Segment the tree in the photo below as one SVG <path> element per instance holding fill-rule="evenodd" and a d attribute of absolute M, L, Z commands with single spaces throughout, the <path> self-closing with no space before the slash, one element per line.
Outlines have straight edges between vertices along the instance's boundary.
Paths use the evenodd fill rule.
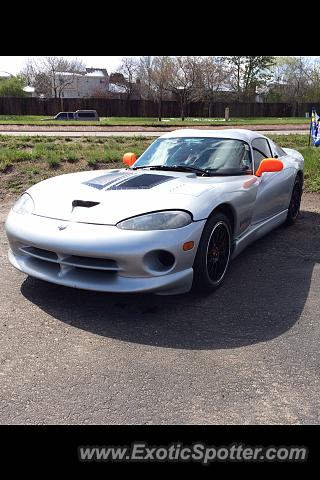
<path fill-rule="evenodd" d="M 60 98 L 62 103 L 61 108 L 63 111 L 63 93 L 67 86 L 71 85 L 75 80 L 76 73 L 83 73 L 85 70 L 85 66 L 82 61 L 77 59 L 69 61 L 61 57 L 44 57 L 39 60 L 34 60 L 28 61 L 21 74 L 28 84 L 33 86 L 38 95 L 52 96 L 55 98 Z M 70 74 L 68 75 L 61 75 L 62 72 Z"/>
<path fill-rule="evenodd" d="M 172 74 L 172 63 L 169 56 L 157 56 L 153 57 L 149 56 L 140 57 L 140 58 L 137 64 L 136 77 L 140 87 L 140 93 L 143 98 L 157 102 L 158 106 L 158 118 L 160 122 L 162 119 L 162 104 L 163 100 L 169 93 L 169 79 Z"/>
<path fill-rule="evenodd" d="M 199 91 L 200 81 L 200 69 L 201 61 L 200 57 L 192 56 L 178 56 L 176 57 L 170 58 L 171 73 L 168 82 L 168 87 L 178 98 L 180 102 L 180 112 L 181 120 L 184 121 L 186 108 L 187 104 L 197 97 Z"/>
<path fill-rule="evenodd" d="M 170 82 L 172 79 L 173 70 L 172 69 L 172 63 L 169 56 L 157 56 L 153 59 L 151 72 L 150 76 L 151 80 L 151 84 L 154 98 L 158 104 L 158 120 L 161 121 L 162 119 L 162 102 L 168 91 Z"/>
<path fill-rule="evenodd" d="M 152 89 L 152 75 L 154 67 L 154 57 L 150 56 L 142 56 L 137 63 L 136 74 L 140 82 L 140 89 L 142 97 L 149 100 L 154 99 L 154 93 Z"/>
<path fill-rule="evenodd" d="M 105 98 L 105 99 L 109 98 L 108 91 L 105 90 L 101 88 L 97 87 L 92 89 L 90 94 L 90 98 Z"/>
<path fill-rule="evenodd" d="M 230 57 L 224 57 L 225 64 L 230 67 L 230 85 L 237 94 L 238 100 L 248 100 L 255 94 L 256 88 L 267 84 L 268 80 L 270 80 L 272 76 L 271 68 L 275 62 L 275 57 L 271 56 L 228 56 Z"/>
<path fill-rule="evenodd" d="M 123 86 L 125 89 L 127 96 L 127 100 L 130 100 L 131 96 L 133 92 L 133 88 L 136 77 L 138 66 L 137 60 L 131 57 L 124 57 L 122 60 L 117 73 L 121 73 L 123 77 L 124 81 Z"/>
<path fill-rule="evenodd" d="M 136 77 L 138 66 L 137 60 L 131 57 L 123 57 L 117 72 L 113 75 L 119 77 L 115 83 L 123 88 L 126 95 L 126 101 L 127 115 L 130 116 L 131 110 L 130 100 L 134 91 L 134 84 Z"/>
<path fill-rule="evenodd" d="M 207 101 L 208 107 L 208 117 L 211 117 L 211 111 L 213 102 L 217 100 L 220 95 L 219 93 L 228 79 L 230 74 L 229 70 L 226 66 L 223 61 L 220 57 L 203 57 L 200 62 L 200 78 L 199 99 Z"/>
<path fill-rule="evenodd" d="M 113 84 L 115 85 L 122 86 L 124 90 L 125 88 L 126 81 L 122 73 L 116 72 L 114 72 L 110 74 L 109 79 L 109 84 Z"/>
<path fill-rule="evenodd" d="M 26 94 L 23 89 L 25 87 L 25 83 L 23 78 L 22 77 L 18 75 L 19 76 L 12 76 L 8 78 L 0 80 L 0 96 L 13 97 L 22 97 L 26 96 Z"/>
<path fill-rule="evenodd" d="M 319 92 L 319 76 L 317 73 L 317 66 L 312 64 L 309 58 L 303 57 L 285 56 L 287 57 L 278 57 L 276 63 L 273 68 L 273 77 L 267 99 L 275 99 L 279 101 L 287 102 L 292 104 L 292 116 L 294 116 L 298 113 L 299 102 L 300 102 L 316 99 Z"/>
<path fill-rule="evenodd" d="M 309 85 L 306 93 L 306 97 L 305 100 L 309 102 L 319 102 L 320 100 L 320 56 L 313 64 L 310 70 L 310 72 L 308 72 L 309 78 Z"/>

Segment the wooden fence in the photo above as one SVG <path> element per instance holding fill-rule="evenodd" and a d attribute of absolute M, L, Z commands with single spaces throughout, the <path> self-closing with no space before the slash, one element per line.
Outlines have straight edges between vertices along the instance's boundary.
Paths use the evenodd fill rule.
<path fill-rule="evenodd" d="M 75 98 L 70 99 L 63 99 L 63 111 L 74 111 L 80 109 L 95 109 L 101 117 L 157 117 L 158 113 L 158 106 L 156 102 L 145 100 L 105 99 L 100 98 Z M 289 103 L 255 103 L 233 102 L 214 102 L 211 107 L 211 117 L 223 118 L 226 106 L 230 107 L 230 117 L 278 117 L 305 116 L 305 112 L 310 112 L 313 106 L 320 112 L 320 103 L 297 103 L 293 104 Z M 62 110 L 60 99 L 51 98 L 43 100 L 38 98 L 24 97 L 26 98 L 10 97 L 0 97 L 0 115 L 30 115 L 51 116 L 56 114 Z M 194 102 L 187 105 L 185 113 L 186 117 L 208 117 L 208 104 L 204 102 Z M 167 118 L 180 117 L 180 106 L 178 101 L 164 101 L 162 107 L 162 116 Z"/>

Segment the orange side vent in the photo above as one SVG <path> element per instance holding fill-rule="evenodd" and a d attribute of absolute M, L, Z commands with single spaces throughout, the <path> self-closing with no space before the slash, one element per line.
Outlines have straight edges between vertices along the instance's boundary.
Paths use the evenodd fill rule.
<path fill-rule="evenodd" d="M 191 250 L 194 246 L 194 242 L 192 241 L 190 241 L 183 244 L 183 250 L 186 251 Z"/>

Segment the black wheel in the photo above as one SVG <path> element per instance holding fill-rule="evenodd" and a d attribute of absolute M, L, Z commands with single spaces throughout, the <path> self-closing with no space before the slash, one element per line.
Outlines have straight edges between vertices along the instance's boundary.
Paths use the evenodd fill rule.
<path fill-rule="evenodd" d="M 296 177 L 291 196 L 286 222 L 287 225 L 293 225 L 298 217 L 300 210 L 301 199 L 302 193 L 302 182 L 300 178 Z"/>
<path fill-rule="evenodd" d="M 222 283 L 225 277 L 229 265 L 230 259 L 232 240 L 232 231 L 229 219 L 223 214 L 218 212 L 209 218 L 204 228 L 197 252 L 193 267 L 194 271 L 193 285 L 193 289 L 200 292 L 211 292 L 218 288 Z"/>

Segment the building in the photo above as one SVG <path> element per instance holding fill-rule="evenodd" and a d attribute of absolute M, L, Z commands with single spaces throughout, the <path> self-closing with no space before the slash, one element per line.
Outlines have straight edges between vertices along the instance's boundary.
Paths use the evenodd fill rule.
<path fill-rule="evenodd" d="M 0 80 L 5 80 L 13 76 L 13 75 L 9 73 L 4 71 L 0 71 Z"/>
<path fill-rule="evenodd" d="M 61 72 L 56 72 L 53 80 L 52 81 L 52 95 L 55 96 L 54 87 L 56 87 L 58 95 L 64 98 L 75 98 L 98 97 L 107 95 L 109 87 L 109 77 L 106 69 L 86 68 L 85 72 L 81 73 Z"/>
<path fill-rule="evenodd" d="M 35 89 L 36 88 L 27 85 L 27 86 L 24 87 L 23 90 L 25 92 L 26 96 L 30 97 L 34 97 L 36 96 Z"/>

